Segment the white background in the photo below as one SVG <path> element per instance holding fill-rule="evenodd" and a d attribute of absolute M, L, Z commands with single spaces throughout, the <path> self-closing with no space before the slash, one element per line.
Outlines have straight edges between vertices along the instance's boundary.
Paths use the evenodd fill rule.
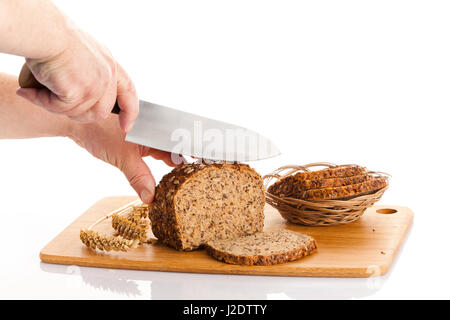
<path fill-rule="evenodd" d="M 126 180 L 118 170 L 95 159 L 68 139 L 56 138 L 0 141 L 1 256 L 0 271 L 0 298 L 374 298 L 449 298 L 449 259 L 448 240 L 450 213 L 447 206 L 449 193 L 448 110 L 450 103 L 450 3 L 445 1 L 133 1 L 56 1 L 59 7 L 83 28 L 109 47 L 134 80 L 141 98 L 165 105 L 244 126 L 270 137 L 281 149 L 283 156 L 251 164 L 263 175 L 282 165 L 325 161 L 339 163 L 357 163 L 392 174 L 391 186 L 380 203 L 409 206 L 415 213 L 414 224 L 390 272 L 373 283 L 363 279 L 325 279 L 205 275 L 109 270 L 48 265 L 40 263 L 38 255 L 41 248 L 97 200 L 107 196 L 133 194 Z M 0 70 L 17 75 L 23 62 L 22 58 L 0 55 Z M 148 163 L 158 181 L 170 168 L 149 158 Z"/>

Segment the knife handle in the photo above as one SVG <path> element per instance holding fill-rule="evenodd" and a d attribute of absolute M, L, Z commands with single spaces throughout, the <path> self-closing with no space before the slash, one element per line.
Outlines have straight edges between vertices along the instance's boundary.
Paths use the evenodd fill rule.
<path fill-rule="evenodd" d="M 46 87 L 40 83 L 39 83 L 30 70 L 27 65 L 28 64 L 24 64 L 20 72 L 18 80 L 20 88 L 32 88 L 41 89 Z M 112 107 L 111 113 L 115 114 L 119 114 L 120 112 L 120 108 L 118 103 L 117 100 L 116 101 L 113 108 Z"/>
<path fill-rule="evenodd" d="M 116 101 L 114 105 L 112 111 L 111 109 L 111 113 L 119 115 L 120 111 L 120 107 L 117 100 Z"/>

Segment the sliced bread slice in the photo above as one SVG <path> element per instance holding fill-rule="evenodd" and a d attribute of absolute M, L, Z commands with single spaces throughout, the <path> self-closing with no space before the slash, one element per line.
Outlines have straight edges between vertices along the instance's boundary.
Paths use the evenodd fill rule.
<path fill-rule="evenodd" d="M 315 189 L 300 192 L 300 199 L 309 200 L 317 200 L 340 199 L 349 199 L 353 197 L 360 196 L 372 193 L 381 189 L 387 186 L 387 179 L 384 177 L 376 177 L 364 182 L 355 184 L 338 187 Z"/>
<path fill-rule="evenodd" d="M 320 170 L 305 172 L 298 172 L 293 176 L 298 180 L 313 180 L 334 178 L 347 177 L 356 175 L 367 174 L 367 168 L 357 165 L 341 165 L 339 166 L 333 167 Z"/>
<path fill-rule="evenodd" d="M 245 236 L 230 240 L 218 240 L 209 242 L 205 245 L 207 253 L 216 259 L 230 264 L 251 265 L 272 265 L 297 260 L 314 252 L 317 248 L 316 242 L 312 237 L 299 233 L 283 229 L 279 229 L 266 232 L 261 232 L 251 235 Z"/>
<path fill-rule="evenodd" d="M 316 180 L 297 180 L 292 176 L 282 180 L 282 183 L 278 184 L 277 188 L 269 188 L 269 192 L 276 196 L 288 197 L 297 198 L 301 198 L 303 191 L 306 191 L 314 189 L 332 188 L 355 184 L 362 183 L 366 181 L 371 180 L 374 176 L 367 174 L 338 178 L 332 178 Z"/>
<path fill-rule="evenodd" d="M 364 167 L 356 165 L 343 165 L 334 167 L 315 171 L 303 172 L 299 172 L 293 175 L 286 176 L 273 184 L 269 187 L 268 192 L 274 195 L 279 196 L 279 195 L 295 197 L 294 195 L 297 191 L 315 188 L 331 187 L 330 182 L 344 185 L 363 182 L 365 180 L 358 182 L 349 181 L 347 178 L 358 176 L 360 178 L 368 175 L 368 170 Z M 313 181 L 324 181 L 324 185 Z M 338 186 L 337 184 L 332 186 Z"/>

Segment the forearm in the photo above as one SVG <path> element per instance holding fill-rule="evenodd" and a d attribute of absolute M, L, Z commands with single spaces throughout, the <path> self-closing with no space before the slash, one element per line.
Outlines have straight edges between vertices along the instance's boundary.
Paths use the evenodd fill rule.
<path fill-rule="evenodd" d="M 68 28 L 68 20 L 50 0 L 0 0 L 0 52 L 36 59 L 44 59 L 56 55 L 64 50 L 66 43 L 66 35 Z"/>
<path fill-rule="evenodd" d="M 68 118 L 62 115 L 53 114 L 43 109 L 28 102 L 15 94 L 18 87 L 17 77 L 0 73 L 0 139 L 14 139 L 39 137 L 60 136 L 66 136 L 70 135 L 73 124 Z"/>

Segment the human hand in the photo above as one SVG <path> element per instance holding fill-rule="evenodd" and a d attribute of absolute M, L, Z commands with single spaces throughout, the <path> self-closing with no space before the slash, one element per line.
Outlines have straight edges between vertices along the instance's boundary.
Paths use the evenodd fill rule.
<path fill-rule="evenodd" d="M 26 59 L 26 64 L 38 82 L 46 88 L 19 88 L 17 94 L 35 104 L 53 113 L 65 115 L 71 119 L 81 122 L 94 122 L 108 117 L 117 99 L 120 109 L 119 121 L 121 129 L 126 132 L 130 130 L 137 116 L 139 107 L 137 95 L 133 83 L 123 69 L 114 59 L 108 50 L 83 31 L 72 27 L 68 29 L 65 49 L 49 57 L 41 59 Z"/>
<path fill-rule="evenodd" d="M 125 136 L 124 132 L 119 128 L 115 114 L 108 118 L 94 123 L 81 123 L 71 122 L 67 135 L 79 145 L 85 149 L 97 158 L 109 163 L 118 168 L 124 173 L 130 184 L 138 194 L 144 203 L 148 203 L 152 201 L 155 193 L 155 180 L 150 170 L 142 157 L 151 156 L 156 159 L 162 160 L 169 166 L 175 167 L 176 165 L 172 160 L 171 153 L 127 142 L 124 140 Z"/>

